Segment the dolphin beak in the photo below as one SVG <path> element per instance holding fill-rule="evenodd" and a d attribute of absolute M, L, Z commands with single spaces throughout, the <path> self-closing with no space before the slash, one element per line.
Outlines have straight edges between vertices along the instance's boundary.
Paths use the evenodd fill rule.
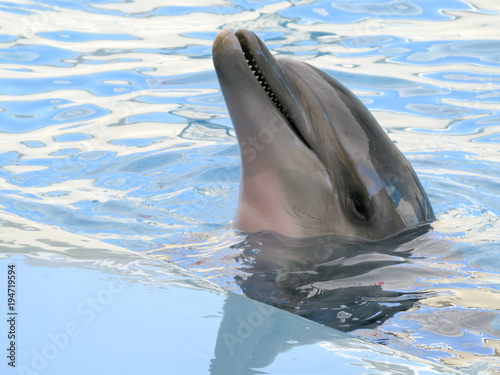
<path fill-rule="evenodd" d="M 232 49 L 236 52 L 232 64 L 242 65 L 247 67 L 247 71 L 240 76 L 249 76 L 249 72 L 258 84 L 262 87 L 263 91 L 268 97 L 270 101 L 286 122 L 291 131 L 293 131 L 295 135 L 306 147 L 311 148 L 295 124 L 295 120 L 299 120 L 304 111 L 300 102 L 294 97 L 289 78 L 279 62 L 260 39 L 251 31 L 240 29 L 234 34 L 228 30 L 221 31 L 216 37 L 213 48 L 214 52 L 214 62 L 219 78 L 221 75 L 217 67 L 223 67 L 228 70 L 227 61 L 221 61 L 218 51 Z M 236 59 L 239 51 L 242 54 Z M 242 71 L 246 70 L 242 67 Z"/>

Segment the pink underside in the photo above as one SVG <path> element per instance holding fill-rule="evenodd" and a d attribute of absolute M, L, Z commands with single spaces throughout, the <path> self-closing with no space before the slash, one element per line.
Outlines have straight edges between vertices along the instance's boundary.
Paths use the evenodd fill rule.
<path fill-rule="evenodd" d="M 290 210 L 282 184 L 282 182 L 276 174 L 270 170 L 265 170 L 253 176 L 245 178 L 240 192 L 240 200 L 234 223 L 235 228 L 245 232 L 256 232 L 264 230 L 275 230 L 285 235 L 295 237 L 300 235 L 300 229 Z"/>

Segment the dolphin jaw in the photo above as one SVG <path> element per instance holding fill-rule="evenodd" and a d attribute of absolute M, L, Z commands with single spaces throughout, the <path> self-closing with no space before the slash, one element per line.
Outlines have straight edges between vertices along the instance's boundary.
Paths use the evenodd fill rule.
<path fill-rule="evenodd" d="M 271 88 L 255 58 L 248 44 L 248 41 L 240 34 L 236 33 L 239 42 L 243 53 L 243 55 L 250 70 L 264 90 L 268 96 L 277 108 L 288 121 L 291 121 L 289 114 L 285 110 L 283 106 L 278 99 L 276 95 Z"/>
<path fill-rule="evenodd" d="M 301 142 L 305 146 L 311 150 L 312 148 L 299 130 L 294 121 L 293 116 L 290 110 L 300 104 L 294 100 L 293 105 L 286 105 L 286 102 L 280 98 L 280 93 L 266 77 L 277 74 L 271 69 L 266 69 L 259 64 L 259 60 L 267 58 L 272 60 L 279 67 L 279 61 L 274 58 L 268 50 L 263 50 L 258 43 L 253 43 L 250 39 L 252 36 L 256 38 L 254 34 L 245 30 L 238 30 L 235 34 L 240 44 L 242 52 L 248 67 L 270 100 L 281 114 L 286 122 L 288 126 Z M 285 90 L 291 99 L 295 96 L 288 89 L 286 84 L 282 84 L 281 91 Z M 280 76 L 279 81 L 287 79 L 285 76 Z"/>

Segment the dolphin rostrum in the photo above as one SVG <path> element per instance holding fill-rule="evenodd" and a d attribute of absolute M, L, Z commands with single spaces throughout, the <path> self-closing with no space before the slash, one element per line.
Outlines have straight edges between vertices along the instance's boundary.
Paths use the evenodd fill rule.
<path fill-rule="evenodd" d="M 236 132 L 241 152 L 242 171 L 237 212 L 234 221 L 234 227 L 244 232 L 272 230 L 290 237 L 307 237 L 326 234 L 337 234 L 373 240 L 388 238 L 409 228 L 424 225 L 434 220 L 434 214 L 426 194 L 410 163 L 398 149 L 362 102 L 348 89 L 329 75 L 306 63 L 290 59 L 276 59 L 257 36 L 248 30 L 239 30 L 234 34 L 227 29 L 217 35 L 213 47 L 213 60 L 224 98 Z"/>

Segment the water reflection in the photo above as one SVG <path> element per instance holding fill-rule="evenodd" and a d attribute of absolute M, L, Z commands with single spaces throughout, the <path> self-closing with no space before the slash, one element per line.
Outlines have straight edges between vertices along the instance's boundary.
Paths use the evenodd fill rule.
<path fill-rule="evenodd" d="M 471 0 L 416 1 L 248 0 L 178 1 L 168 3 L 40 0 L 0 4 L 3 23 L 0 36 L 0 130 L 3 136 L 0 157 L 0 209 L 8 212 L 130 249 L 152 253 L 185 266 L 231 290 L 242 293 L 234 278 L 248 279 L 248 291 L 264 290 L 262 299 L 273 296 L 257 275 L 265 275 L 291 300 L 289 308 L 321 320 L 356 327 L 355 315 L 364 312 L 362 301 L 390 317 L 375 329 L 357 328 L 353 333 L 410 352 L 472 372 L 487 371 L 487 362 L 498 367 L 498 293 L 500 260 L 499 137 L 498 6 L 490 2 Z M 237 234 L 222 231 L 234 214 L 240 173 L 239 152 L 212 65 L 210 44 L 220 28 L 254 29 L 278 56 L 303 60 L 331 73 L 360 96 L 411 162 L 425 186 L 438 218 L 433 231 L 423 237 L 411 252 L 361 246 L 371 262 L 363 279 L 360 259 L 345 255 L 349 272 L 361 272 L 351 279 L 342 274 L 342 258 L 334 265 L 316 264 L 316 273 L 325 275 L 315 280 L 305 271 L 298 249 L 290 260 L 274 241 L 276 260 L 269 254 L 258 255 L 230 245 L 246 241 Z M 346 300 L 341 288 L 368 295 L 367 301 L 352 300 L 348 311 L 334 300 Z M 307 308 L 291 308 L 297 301 L 287 296 L 294 292 L 306 301 Z M 407 288 L 396 280 L 421 274 Z M 425 253 L 425 238 L 436 246 L 436 254 Z M 325 310 L 321 291 L 337 310 Z M 72 274 L 60 272 L 61 285 L 72 279 Z M 270 271 L 275 260 L 283 263 L 275 275 Z M 2 240 L 14 241 L 10 227 Z M 245 271 L 256 266 L 254 278 Z M 304 288 L 294 287 L 294 275 Z M 271 265 L 256 260 L 262 255 Z M 277 301 L 287 308 L 286 298 Z M 189 311 L 179 311 L 181 320 Z M 318 371 L 332 366 L 327 362 Z"/>
<path fill-rule="evenodd" d="M 456 242 L 462 234 L 458 232 L 450 239 L 435 231 L 426 232 L 428 228 L 421 228 L 381 242 L 369 242 L 333 236 L 305 239 L 291 239 L 267 231 L 242 237 L 223 231 L 218 236 L 193 238 L 188 243 L 171 245 L 151 253 L 161 258 L 173 261 L 195 271 L 228 289 L 245 294 L 251 298 L 363 338 L 378 343 L 426 358 L 438 359 L 462 369 L 494 369 L 489 363 L 494 362 L 491 350 L 487 349 L 483 340 L 488 340 L 488 349 L 500 342 L 500 316 L 498 294 L 497 260 L 498 244 L 485 243 L 474 245 Z M 452 349 L 442 350 L 437 355 L 433 342 L 448 342 Z M 481 356 L 473 360 L 467 355 L 471 350 Z M 480 233 L 476 235 L 471 231 L 470 236 L 483 237 Z"/>
<path fill-rule="evenodd" d="M 474 9 L 471 5 L 459 0 L 450 0 L 428 3 L 423 6 L 419 1 L 390 1 L 392 0 L 374 2 L 358 1 L 351 3 L 340 1 L 335 1 L 321 0 L 289 8 L 279 13 L 291 17 L 295 17 L 302 23 L 317 21 L 331 22 L 333 16 L 340 23 L 356 23 L 368 17 L 378 17 L 384 19 L 408 19 L 417 18 L 421 20 L 451 19 L 453 17 L 441 10 L 470 10 Z"/>
<path fill-rule="evenodd" d="M 371 242 L 335 236 L 325 236 L 307 239 L 289 239 L 272 232 L 250 235 L 245 241 L 235 246 L 236 250 L 243 250 L 238 259 L 241 263 L 241 270 L 250 276 L 237 278 L 242 291 L 249 297 L 344 331 L 350 331 L 360 328 L 374 328 L 397 313 L 412 308 L 420 300 L 430 296 L 434 293 L 423 288 L 422 278 L 442 278 L 452 276 L 454 272 L 418 267 L 412 260 L 416 248 L 432 248 L 444 255 L 449 249 L 449 244 L 443 241 L 437 243 L 423 236 L 428 229 L 421 228 L 383 241 Z"/>
<path fill-rule="evenodd" d="M 377 373 L 395 373 L 402 374 L 454 372 L 455 371 L 423 363 L 408 363 L 409 357 L 378 346 L 371 347 L 364 342 L 337 331 L 331 330 L 316 324 L 309 324 L 304 319 L 300 325 L 293 315 L 277 313 L 277 309 L 257 303 L 234 294 L 229 294 L 225 299 L 223 309 L 224 313 L 217 336 L 213 358 L 210 364 L 210 374 L 238 374 L 253 375 L 265 373 L 318 373 L 331 372 L 335 367 L 335 373 L 344 374 L 365 373 L 364 366 Z M 330 358 L 324 362 L 317 356 L 307 369 L 300 370 L 298 361 L 301 351 L 307 350 L 307 346 L 318 344 L 327 351 Z M 342 360 L 336 360 L 338 355 Z"/>
<path fill-rule="evenodd" d="M 413 374 L 416 368 L 426 374 L 449 373 L 444 367 L 422 362 L 405 354 L 381 348 L 232 293 L 227 293 L 221 288 L 178 267 L 132 252 L 68 233 L 12 215 L 0 213 L 0 233 L 9 233 L 12 237 L 1 236 L 0 266 L 12 265 L 16 271 L 16 310 L 17 314 L 16 349 L 16 368 L 24 372 L 70 373 L 74 374 L 105 373 L 136 374 L 146 367 L 152 373 L 201 374 L 235 374 L 290 373 L 290 364 L 296 371 L 317 373 L 335 364 L 341 373 L 362 374 L 368 370 L 372 373 L 386 373 L 388 364 L 398 369 L 398 373 Z M 93 358 L 75 367 L 75 362 L 83 353 Z M 7 332 L 4 320 L 0 327 Z M 7 367 L 5 374 L 15 373 Z"/>

